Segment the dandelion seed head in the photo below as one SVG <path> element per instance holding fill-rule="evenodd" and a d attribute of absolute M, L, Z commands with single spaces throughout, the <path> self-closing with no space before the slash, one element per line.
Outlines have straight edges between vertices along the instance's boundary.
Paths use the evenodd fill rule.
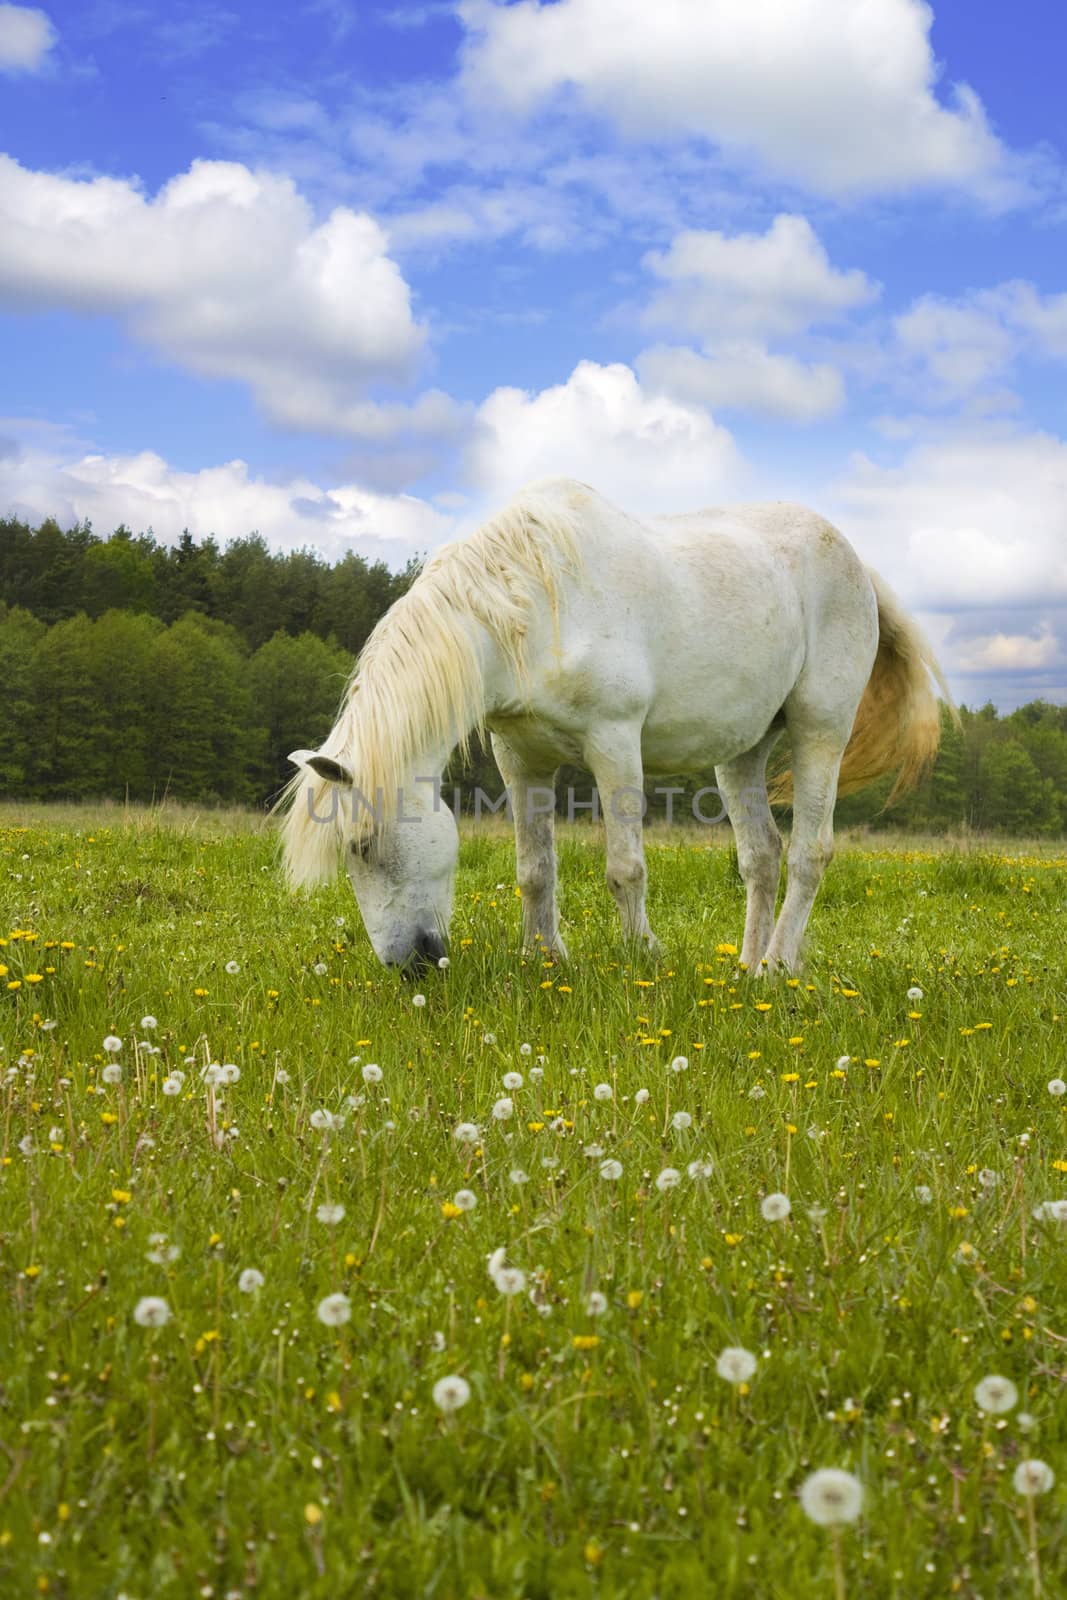
<path fill-rule="evenodd" d="M 1018 1400 L 1018 1389 L 1011 1379 L 998 1375 L 989 1375 L 980 1380 L 974 1391 L 975 1402 L 981 1410 L 990 1414 L 1004 1413 L 1014 1408 Z"/>
<path fill-rule="evenodd" d="M 586 1309 L 588 1314 L 592 1316 L 601 1316 L 608 1310 L 608 1299 L 602 1291 L 594 1290 L 589 1293 L 586 1300 Z"/>
<path fill-rule="evenodd" d="M 492 1275 L 493 1281 L 499 1292 L 505 1296 L 513 1296 L 522 1292 L 526 1286 L 526 1274 L 518 1267 L 501 1266 Z"/>
<path fill-rule="evenodd" d="M 610 1102 L 613 1098 L 613 1090 L 610 1084 L 601 1082 L 595 1085 L 593 1092 L 594 1099 L 599 1102 Z"/>
<path fill-rule="evenodd" d="M 513 1100 L 509 1097 L 502 1097 L 496 1100 L 492 1108 L 492 1116 L 494 1120 L 503 1122 L 510 1119 L 514 1109 Z"/>
<path fill-rule="evenodd" d="M 351 1300 L 342 1292 L 335 1292 L 323 1298 L 317 1306 L 317 1317 L 325 1326 L 336 1327 L 347 1324 L 351 1317 Z"/>
<path fill-rule="evenodd" d="M 932 1203 L 933 1197 L 932 1189 L 927 1185 L 920 1184 L 916 1186 L 914 1191 L 915 1197 L 919 1204 L 924 1205 L 928 1205 Z"/>
<path fill-rule="evenodd" d="M 766 1195 L 763 1199 L 760 1206 L 761 1215 L 767 1222 L 774 1222 L 786 1219 L 791 1213 L 791 1203 L 788 1196 L 780 1192 L 776 1192 Z"/>
<path fill-rule="evenodd" d="M 103 1048 L 110 1053 L 116 1053 L 122 1049 L 122 1040 L 118 1035 L 110 1034 L 103 1039 Z"/>
<path fill-rule="evenodd" d="M 635 1105 L 641 1106 L 647 1103 L 650 1097 L 650 1091 L 646 1088 L 641 1088 L 636 1091 L 634 1098 Z"/>
<path fill-rule="evenodd" d="M 622 1177 L 623 1169 L 622 1163 L 614 1158 L 609 1158 L 600 1163 L 599 1174 L 602 1179 L 609 1181 L 615 1181 Z"/>
<path fill-rule="evenodd" d="M 171 1310 L 166 1300 L 157 1296 L 145 1296 L 138 1301 L 133 1312 L 134 1321 L 140 1326 L 153 1328 L 165 1325 L 171 1317 Z"/>
<path fill-rule="evenodd" d="M 510 1092 L 520 1089 L 523 1085 L 523 1075 L 516 1071 L 509 1071 L 503 1075 L 503 1087 Z"/>
<path fill-rule="evenodd" d="M 342 1202 L 326 1202 L 317 1206 L 316 1217 L 319 1222 L 325 1225 L 332 1226 L 342 1221 L 345 1215 L 345 1208 Z"/>
<path fill-rule="evenodd" d="M 688 1164 L 687 1171 L 689 1178 L 695 1181 L 710 1178 L 714 1171 L 714 1164 L 709 1157 L 694 1159 Z"/>
<path fill-rule="evenodd" d="M 1060 1097 L 1067 1093 L 1067 1083 L 1061 1078 L 1054 1078 L 1048 1082 L 1047 1087 L 1049 1094 L 1055 1097 Z"/>
<path fill-rule="evenodd" d="M 675 1131 L 687 1131 L 692 1125 L 693 1119 L 690 1113 L 684 1110 L 677 1110 L 672 1117 L 672 1126 Z"/>
<path fill-rule="evenodd" d="M 110 1062 L 102 1068 L 101 1077 L 103 1082 L 111 1085 L 119 1083 L 122 1078 L 122 1066 L 117 1062 Z"/>
<path fill-rule="evenodd" d="M 235 960 L 228 960 L 225 965 L 225 969 L 226 973 L 232 976 L 240 973 L 240 964 Z"/>
<path fill-rule="evenodd" d="M 833 1526 L 855 1521 L 861 1513 L 863 1501 L 863 1487 L 859 1479 L 849 1472 L 833 1468 L 824 1468 L 813 1472 L 801 1485 L 800 1498 L 803 1510 L 812 1521 L 823 1526 Z"/>
<path fill-rule="evenodd" d="M 680 1171 L 671 1167 L 665 1167 L 660 1172 L 655 1180 L 656 1188 L 662 1193 L 666 1193 L 677 1187 L 681 1178 Z"/>
<path fill-rule="evenodd" d="M 726 1347 L 716 1359 L 716 1370 L 720 1378 L 731 1384 L 736 1385 L 747 1382 L 755 1373 L 757 1366 L 756 1356 L 743 1347 Z"/>
<path fill-rule="evenodd" d="M 920 986 L 912 985 L 906 992 L 907 999 L 911 1001 L 921 1001 L 924 997 L 924 992 Z"/>
<path fill-rule="evenodd" d="M 671 1071 L 675 1073 L 680 1073 L 686 1071 L 689 1066 L 689 1059 L 681 1054 L 672 1059 L 670 1066 Z"/>
<path fill-rule="evenodd" d="M 417 992 L 412 998 L 412 1004 L 414 1008 L 419 1009 L 424 1008 L 427 1002 L 426 995 Z"/>
<path fill-rule="evenodd" d="M 240 1274 L 238 1280 L 238 1288 L 243 1293 L 249 1294 L 257 1292 L 264 1285 L 265 1279 L 264 1274 L 257 1268 L 245 1268 Z"/>
<path fill-rule="evenodd" d="M 1017 1493 L 1028 1498 L 1048 1492 L 1055 1484 L 1055 1475 L 1051 1467 L 1042 1460 L 1034 1458 L 1020 1462 L 1013 1474 L 1012 1482 Z"/>
<path fill-rule="evenodd" d="M 453 1197 L 453 1204 L 464 1212 L 472 1211 L 478 1205 L 478 1197 L 474 1191 L 464 1188 L 456 1192 Z"/>
<path fill-rule="evenodd" d="M 447 1415 L 458 1410 L 469 1401 L 471 1393 L 469 1383 L 460 1375 L 449 1375 L 441 1378 L 434 1384 L 432 1392 L 434 1402 L 440 1411 Z"/>
<path fill-rule="evenodd" d="M 381 1067 L 375 1063 L 367 1063 L 362 1067 L 361 1072 L 362 1079 L 366 1084 L 371 1085 L 380 1083 L 383 1078 L 383 1073 Z"/>
<path fill-rule="evenodd" d="M 158 1025 L 158 1021 L 156 1017 L 150 1014 L 147 1014 L 140 1019 L 141 1030 L 150 1031 L 157 1029 Z"/>

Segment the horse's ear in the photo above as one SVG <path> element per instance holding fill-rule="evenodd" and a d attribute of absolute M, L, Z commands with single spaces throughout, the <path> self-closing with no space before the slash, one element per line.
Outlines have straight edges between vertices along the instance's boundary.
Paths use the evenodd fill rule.
<path fill-rule="evenodd" d="M 349 787 L 353 785 L 354 779 L 348 769 L 333 759 L 310 750 L 298 750 L 290 754 L 289 760 L 298 766 L 310 768 L 319 776 L 329 781 Z"/>

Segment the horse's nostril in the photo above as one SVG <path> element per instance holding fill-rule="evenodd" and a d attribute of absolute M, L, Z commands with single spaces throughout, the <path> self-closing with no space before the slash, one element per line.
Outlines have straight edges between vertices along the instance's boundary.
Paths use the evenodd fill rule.
<path fill-rule="evenodd" d="M 422 932 L 416 942 L 416 949 L 419 955 L 427 961 L 435 963 L 446 955 L 446 947 L 444 941 L 437 932 Z"/>

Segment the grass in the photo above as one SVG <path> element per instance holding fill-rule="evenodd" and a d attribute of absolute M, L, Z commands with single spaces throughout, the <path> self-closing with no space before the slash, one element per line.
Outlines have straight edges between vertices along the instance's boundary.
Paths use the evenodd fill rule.
<path fill-rule="evenodd" d="M 0 1593 L 139 1600 L 193 1596 L 726 1597 L 1058 1595 L 1067 1576 L 1067 1226 L 1033 1209 L 1067 1194 L 1067 1101 L 1046 1088 L 1066 1071 L 1065 859 L 1045 849 L 937 849 L 863 840 L 835 860 L 816 906 L 805 974 L 792 984 L 736 974 L 743 899 L 730 852 L 695 835 L 654 834 L 650 916 L 669 953 L 659 966 L 626 959 L 589 835 L 569 830 L 560 853 L 572 965 L 563 971 L 518 956 L 513 854 L 498 830 L 469 839 L 463 853 L 450 967 L 414 990 L 374 962 L 346 883 L 297 900 L 278 882 L 269 830 L 255 817 L 69 810 L 0 817 L 0 875 L 11 934 L 0 950 L 3 1134 L 0 1180 Z M 837 1534 L 806 1519 L 798 1487 L 816 1467 L 845 1467 L 864 1483 L 863 1516 Z M 1018 1385 L 1019 1405 L 999 1416 L 980 1412 L 974 1386 L 996 1372 Z M 1014 1469 L 1032 1455 L 1058 1474 L 1054 1489 L 1028 1502 L 1013 1489 Z M 485 1265 L 497 1246 L 528 1280 L 514 1299 L 501 1294 Z M 715 1360 L 730 1345 L 758 1357 L 747 1386 L 720 1379 Z M 434 1383 L 452 1373 L 467 1379 L 471 1399 L 451 1415 L 434 1405 Z M 148 1295 L 167 1301 L 166 1325 L 141 1327 L 132 1313 Z M 492 1118 L 506 1072 L 522 1073 L 510 1120 Z M 212 1087 L 200 1078 L 205 1063 L 235 1063 L 239 1080 Z M 349 1322 L 327 1327 L 316 1308 L 342 1291 Z M 104 1082 L 109 1033 L 122 1037 L 120 1082 Z M 765 1222 L 761 1199 L 787 1193 L 792 1215 Z M 463 1120 L 482 1130 L 474 1147 L 453 1138 Z M 461 1188 L 477 1196 L 475 1209 L 450 1216 Z M 340 1202 L 343 1220 L 320 1222 L 318 1207 Z M 239 1289 L 247 1268 L 263 1272 L 260 1290 Z M 322 1109 L 343 1120 L 331 1132 L 312 1123 Z M 666 1166 L 682 1175 L 665 1193 L 655 1181 Z"/>

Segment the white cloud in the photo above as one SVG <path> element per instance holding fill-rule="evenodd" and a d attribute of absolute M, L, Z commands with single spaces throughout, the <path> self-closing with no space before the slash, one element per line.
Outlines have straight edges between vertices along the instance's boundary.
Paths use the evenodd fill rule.
<path fill-rule="evenodd" d="M 487 501 L 502 501 L 527 482 L 557 473 L 585 480 L 631 512 L 684 510 L 720 499 L 740 475 L 741 461 L 730 434 L 701 408 L 645 391 L 630 367 L 618 363 L 605 366 L 583 360 L 564 383 L 532 394 L 510 387 L 498 388 L 481 404 L 466 461 L 471 483 Z"/>
<path fill-rule="evenodd" d="M 0 457 L 0 508 L 34 523 L 52 515 L 64 526 L 87 518 L 103 533 L 123 523 L 139 532 L 151 527 L 160 541 L 173 542 L 186 527 L 198 538 L 214 533 L 222 541 L 257 531 L 276 549 L 315 546 L 333 560 L 349 549 L 396 564 L 443 541 L 453 530 L 454 519 L 414 496 L 377 494 L 355 484 L 326 488 L 301 475 L 276 483 L 251 473 L 245 461 L 235 460 L 191 472 L 178 470 L 153 451 L 122 457 L 64 451 L 62 435 L 39 435 L 22 444 L 12 441 Z"/>
<path fill-rule="evenodd" d="M 1067 294 L 1043 295 L 1030 281 L 1014 280 L 953 299 L 932 294 L 922 296 L 893 321 L 894 345 L 890 358 L 897 363 L 904 383 L 929 403 L 937 404 L 985 395 L 989 384 L 1002 381 L 1023 354 L 1038 360 L 1067 360 Z"/>
<path fill-rule="evenodd" d="M 644 318 L 652 325 L 670 324 L 702 337 L 773 337 L 794 334 L 874 300 L 880 289 L 859 270 L 840 271 L 831 264 L 823 246 L 804 216 L 779 214 L 766 233 L 729 235 L 716 231 L 686 231 L 675 236 L 667 252 L 647 254 L 644 265 L 669 286 L 651 301 Z"/>
<path fill-rule="evenodd" d="M 928 38 L 934 14 L 924 0 L 828 0 L 801 5 L 794 0 L 656 0 L 558 0 L 550 5 L 528 0 L 506 5 L 487 0 L 465 0 L 459 9 L 469 33 L 464 56 L 464 75 L 469 98 L 494 100 L 524 114 L 563 89 L 634 137 L 702 136 L 740 160 L 830 194 L 893 191 L 930 183 L 962 188 L 999 201 L 1020 190 L 977 97 L 966 85 L 954 85 L 945 104 L 934 93 L 939 70 Z"/>
<path fill-rule="evenodd" d="M 985 607 L 1038 607 L 1067 599 L 1067 441 L 1050 435 L 990 427 L 939 438 L 911 449 L 892 466 L 882 466 L 861 455 L 854 458 L 848 475 L 830 490 L 841 527 L 873 563 L 883 567 L 912 605 L 943 612 Z"/>
<path fill-rule="evenodd" d="M 1032 632 L 1011 634 L 1001 631 L 969 639 L 957 653 L 956 670 L 965 674 L 1010 673 L 1042 671 L 1067 663 L 1051 622 L 1044 618 Z"/>
<path fill-rule="evenodd" d="M 655 346 L 639 354 L 635 364 L 643 384 L 649 389 L 667 394 L 681 401 L 720 410 L 750 411 L 800 422 L 813 422 L 839 411 L 844 399 L 844 383 L 838 370 L 825 363 L 807 364 L 789 355 L 772 353 L 758 343 L 727 342 L 707 356 L 688 348 Z"/>
<path fill-rule="evenodd" d="M 371 216 L 341 206 L 319 225 L 291 180 L 236 163 L 199 161 L 148 199 L 135 182 L 102 177 L 84 180 L 30 171 L 0 155 L 0 303 L 11 309 L 60 307 L 88 314 L 115 314 L 132 334 L 195 373 L 247 383 L 266 415 L 288 427 L 359 433 L 368 417 L 365 389 L 373 379 L 403 377 L 423 344 L 424 332 L 413 318 L 408 285 L 389 255 L 386 235 Z"/>
<path fill-rule="evenodd" d="M 0 3 L 0 72 L 36 72 L 42 68 L 57 39 L 56 31 L 48 15 L 39 8 Z"/>

